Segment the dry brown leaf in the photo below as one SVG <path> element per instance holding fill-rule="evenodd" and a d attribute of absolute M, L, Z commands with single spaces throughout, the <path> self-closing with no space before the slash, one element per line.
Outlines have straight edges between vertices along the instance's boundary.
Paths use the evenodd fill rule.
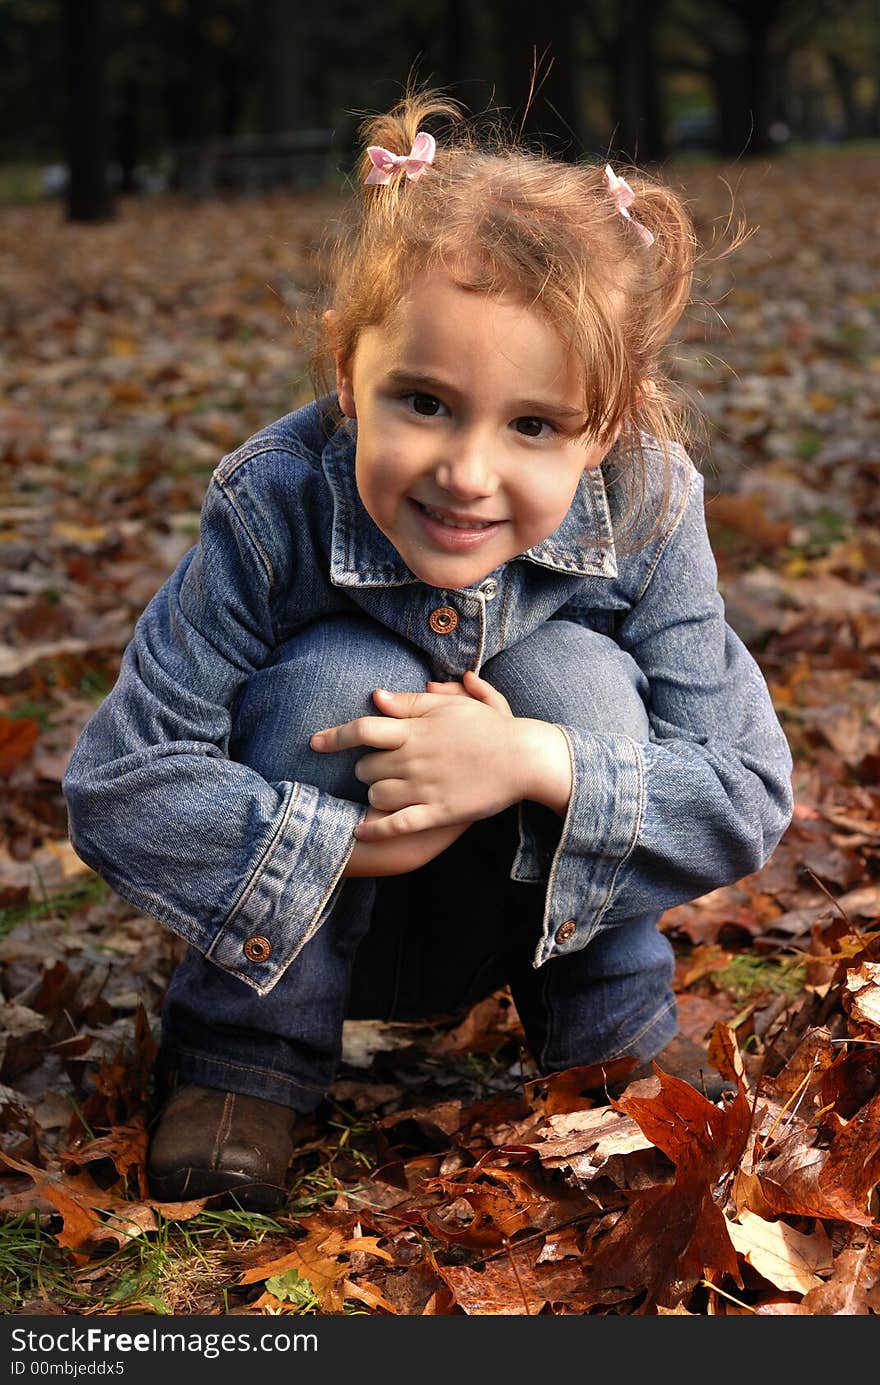
<path fill-rule="evenodd" d="M 356 1282 L 346 1278 L 343 1285 L 344 1299 L 353 1299 L 362 1302 L 370 1308 L 377 1309 L 393 1315 L 397 1315 L 397 1310 L 391 1302 L 375 1286 L 360 1280 Z"/>
<path fill-rule="evenodd" d="M 59 1245 L 67 1247 L 77 1255 L 104 1224 L 100 1212 L 113 1212 L 124 1219 L 128 1214 L 131 1205 L 123 1200 L 102 1190 L 87 1177 L 66 1175 L 61 1172 L 41 1169 L 23 1160 L 17 1160 L 0 1151 L 0 1162 L 33 1178 L 36 1194 L 41 1198 L 51 1202 L 63 1219 L 63 1226 L 56 1236 Z"/>
<path fill-rule="evenodd" d="M 845 979 L 845 987 L 850 996 L 850 1013 L 852 1017 L 864 1023 L 880 1027 L 880 963 L 865 960 L 856 968 L 848 970 Z"/>
<path fill-rule="evenodd" d="M 859 1247 L 851 1247 L 841 1252 L 834 1262 L 834 1274 L 831 1280 L 806 1294 L 802 1303 L 803 1312 L 813 1315 L 880 1315 L 880 1246 L 875 1239 Z"/>
<path fill-rule="evenodd" d="M 768 1281 L 784 1291 L 804 1293 L 823 1284 L 821 1276 L 832 1272 L 832 1247 L 828 1237 L 822 1229 L 806 1235 L 782 1222 L 770 1222 L 743 1208 L 736 1221 L 728 1221 L 727 1231 L 736 1250 Z"/>
<path fill-rule="evenodd" d="M 131 1203 L 124 1215 L 117 1213 L 110 1213 L 107 1220 L 90 1234 L 84 1248 L 92 1252 L 100 1253 L 109 1249 L 119 1249 L 129 1244 L 132 1240 L 158 1229 L 158 1221 L 154 1207 L 148 1204 L 139 1204 Z"/>
<path fill-rule="evenodd" d="M 544 1292 L 527 1261 L 520 1255 L 515 1265 L 507 1258 L 497 1258 L 480 1267 L 458 1266 L 438 1266 L 438 1271 L 451 1291 L 455 1302 L 467 1315 L 492 1315 L 513 1316 L 538 1314 L 547 1302 Z"/>
<path fill-rule="evenodd" d="M 391 1253 L 379 1246 L 377 1238 L 360 1236 L 346 1238 L 342 1231 L 317 1218 L 303 1223 L 308 1229 L 308 1234 L 286 1253 L 244 1271 L 238 1282 L 243 1285 L 282 1275 L 292 1268 L 308 1281 L 325 1312 L 341 1312 L 345 1296 L 344 1283 L 351 1270 L 350 1258 L 352 1254 L 369 1254 L 387 1262 L 394 1260 Z"/>
<path fill-rule="evenodd" d="M 535 1150 L 544 1168 L 569 1170 L 577 1185 L 586 1185 L 604 1171 L 609 1159 L 655 1147 L 632 1117 L 606 1106 L 550 1116 L 524 1144 Z"/>
<path fill-rule="evenodd" d="M 0 778 L 8 778 L 16 769 L 30 758 L 36 745 L 40 730 L 39 722 L 32 718 L 25 717 L 15 718 L 0 715 Z"/>
<path fill-rule="evenodd" d="M 775 1213 L 835 1219 L 868 1228 L 875 1225 L 869 1206 L 869 1198 L 880 1177 L 880 1099 L 879 1095 L 864 1106 L 848 1121 L 840 1121 L 838 1130 L 827 1150 L 811 1145 L 803 1132 L 796 1128 L 759 1162 L 755 1169 L 767 1204 Z"/>
<path fill-rule="evenodd" d="M 120 1177 L 125 1179 L 134 1169 L 139 1179 L 141 1196 L 147 1197 L 145 1166 L 147 1153 L 148 1136 L 143 1116 L 128 1123 L 115 1127 L 108 1134 L 62 1152 L 62 1160 L 66 1167 L 80 1167 L 93 1162 L 105 1160 L 111 1161 Z"/>

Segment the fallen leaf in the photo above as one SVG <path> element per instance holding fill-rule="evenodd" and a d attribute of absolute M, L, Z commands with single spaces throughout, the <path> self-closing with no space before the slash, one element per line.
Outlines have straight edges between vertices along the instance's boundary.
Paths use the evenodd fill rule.
<path fill-rule="evenodd" d="M 438 1266 L 438 1272 L 451 1290 L 455 1303 L 468 1315 L 488 1315 L 511 1316 L 538 1314 L 547 1302 L 544 1292 L 528 1263 L 520 1256 L 517 1264 L 506 1258 L 498 1258 L 480 1267 L 458 1266 Z"/>
<path fill-rule="evenodd" d="M 782 1222 L 769 1222 L 742 1208 L 737 1221 L 728 1221 L 727 1231 L 736 1250 L 766 1279 L 780 1289 L 804 1293 L 822 1284 L 821 1275 L 832 1273 L 831 1242 L 823 1230 L 804 1235 Z"/>
<path fill-rule="evenodd" d="M 37 721 L 29 717 L 13 718 L 0 715 L 0 777 L 8 778 L 18 766 L 26 762 L 32 755 L 39 735 L 40 727 Z"/>
<path fill-rule="evenodd" d="M 306 1221 L 307 1235 L 284 1254 L 244 1271 L 239 1281 L 243 1285 L 283 1275 L 292 1269 L 308 1281 L 325 1312 L 342 1312 L 344 1298 L 344 1282 L 350 1271 L 350 1256 L 355 1253 L 369 1254 L 387 1262 L 393 1261 L 392 1254 L 378 1245 L 376 1237 L 345 1237 L 341 1231 L 318 1218 Z"/>
<path fill-rule="evenodd" d="M 880 1027 L 880 963 L 865 960 L 856 968 L 848 970 L 845 979 L 845 986 L 850 998 L 850 1014 L 855 1018 L 865 1023 Z"/>

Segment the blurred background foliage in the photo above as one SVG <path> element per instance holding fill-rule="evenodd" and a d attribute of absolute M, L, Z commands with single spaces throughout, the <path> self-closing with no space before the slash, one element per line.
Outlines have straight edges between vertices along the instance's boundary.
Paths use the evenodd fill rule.
<path fill-rule="evenodd" d="M 474 113 L 495 105 L 528 135 L 538 134 L 563 158 L 603 155 L 644 164 L 704 154 L 733 158 L 776 153 L 809 144 L 880 138 L 880 0 L 542 0 L 390 0 L 369 7 L 360 0 L 328 0 L 310 6 L 299 0 L 0 0 L 0 197 L 7 201 L 65 193 L 70 216 L 84 220 L 110 217 L 116 194 L 169 188 L 193 195 L 291 182 L 314 185 L 341 177 L 352 164 L 358 113 L 386 108 L 400 95 L 408 74 L 447 88 Z M 529 105 L 529 88 L 537 64 L 537 93 Z"/>

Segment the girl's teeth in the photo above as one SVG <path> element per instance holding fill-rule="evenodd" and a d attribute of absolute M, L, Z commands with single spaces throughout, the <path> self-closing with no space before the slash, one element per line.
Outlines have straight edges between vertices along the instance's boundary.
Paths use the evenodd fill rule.
<path fill-rule="evenodd" d="M 445 524 L 450 527 L 461 529 L 479 529 L 491 527 L 492 521 L 478 523 L 471 521 L 456 521 L 442 515 L 426 506 L 425 510 L 428 515 Z"/>

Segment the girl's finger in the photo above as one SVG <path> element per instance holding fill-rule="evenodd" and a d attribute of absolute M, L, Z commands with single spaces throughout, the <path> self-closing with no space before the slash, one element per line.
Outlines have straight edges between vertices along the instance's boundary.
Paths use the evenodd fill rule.
<path fill-rule="evenodd" d="M 506 698 L 489 683 L 474 672 L 467 670 L 463 676 L 464 690 L 469 696 L 497 710 L 510 714 L 511 710 Z"/>
<path fill-rule="evenodd" d="M 374 782 L 368 791 L 368 801 L 370 806 L 387 813 L 393 813 L 405 808 L 412 806 L 412 788 L 405 780 L 390 778 L 384 778 Z"/>
<path fill-rule="evenodd" d="M 404 770 L 399 758 L 394 750 L 383 750 L 381 751 L 372 751 L 359 757 L 354 768 L 354 775 L 362 783 L 369 785 L 373 784 L 382 779 L 398 778 Z"/>
<path fill-rule="evenodd" d="M 378 688 L 373 691 L 373 699 L 375 703 L 385 715 L 397 718 L 408 718 L 424 716 L 435 704 L 435 695 L 427 693 L 399 692 Z"/>
<path fill-rule="evenodd" d="M 383 717 L 362 716 L 352 721 L 318 731 L 310 737 L 309 744 L 312 749 L 319 752 L 333 752 L 364 745 L 383 750 L 392 750 L 400 748 L 406 740 L 406 728 L 403 722 Z"/>
<path fill-rule="evenodd" d="M 445 695 L 467 695 L 462 683 L 454 681 L 448 682 L 444 682 L 429 680 L 426 684 L 426 688 L 429 693 Z"/>
<path fill-rule="evenodd" d="M 428 805 L 419 804 L 409 806 L 380 818 L 364 821 L 356 828 L 354 834 L 357 840 L 363 841 L 376 842 L 429 829 L 438 825 L 433 812 Z"/>

